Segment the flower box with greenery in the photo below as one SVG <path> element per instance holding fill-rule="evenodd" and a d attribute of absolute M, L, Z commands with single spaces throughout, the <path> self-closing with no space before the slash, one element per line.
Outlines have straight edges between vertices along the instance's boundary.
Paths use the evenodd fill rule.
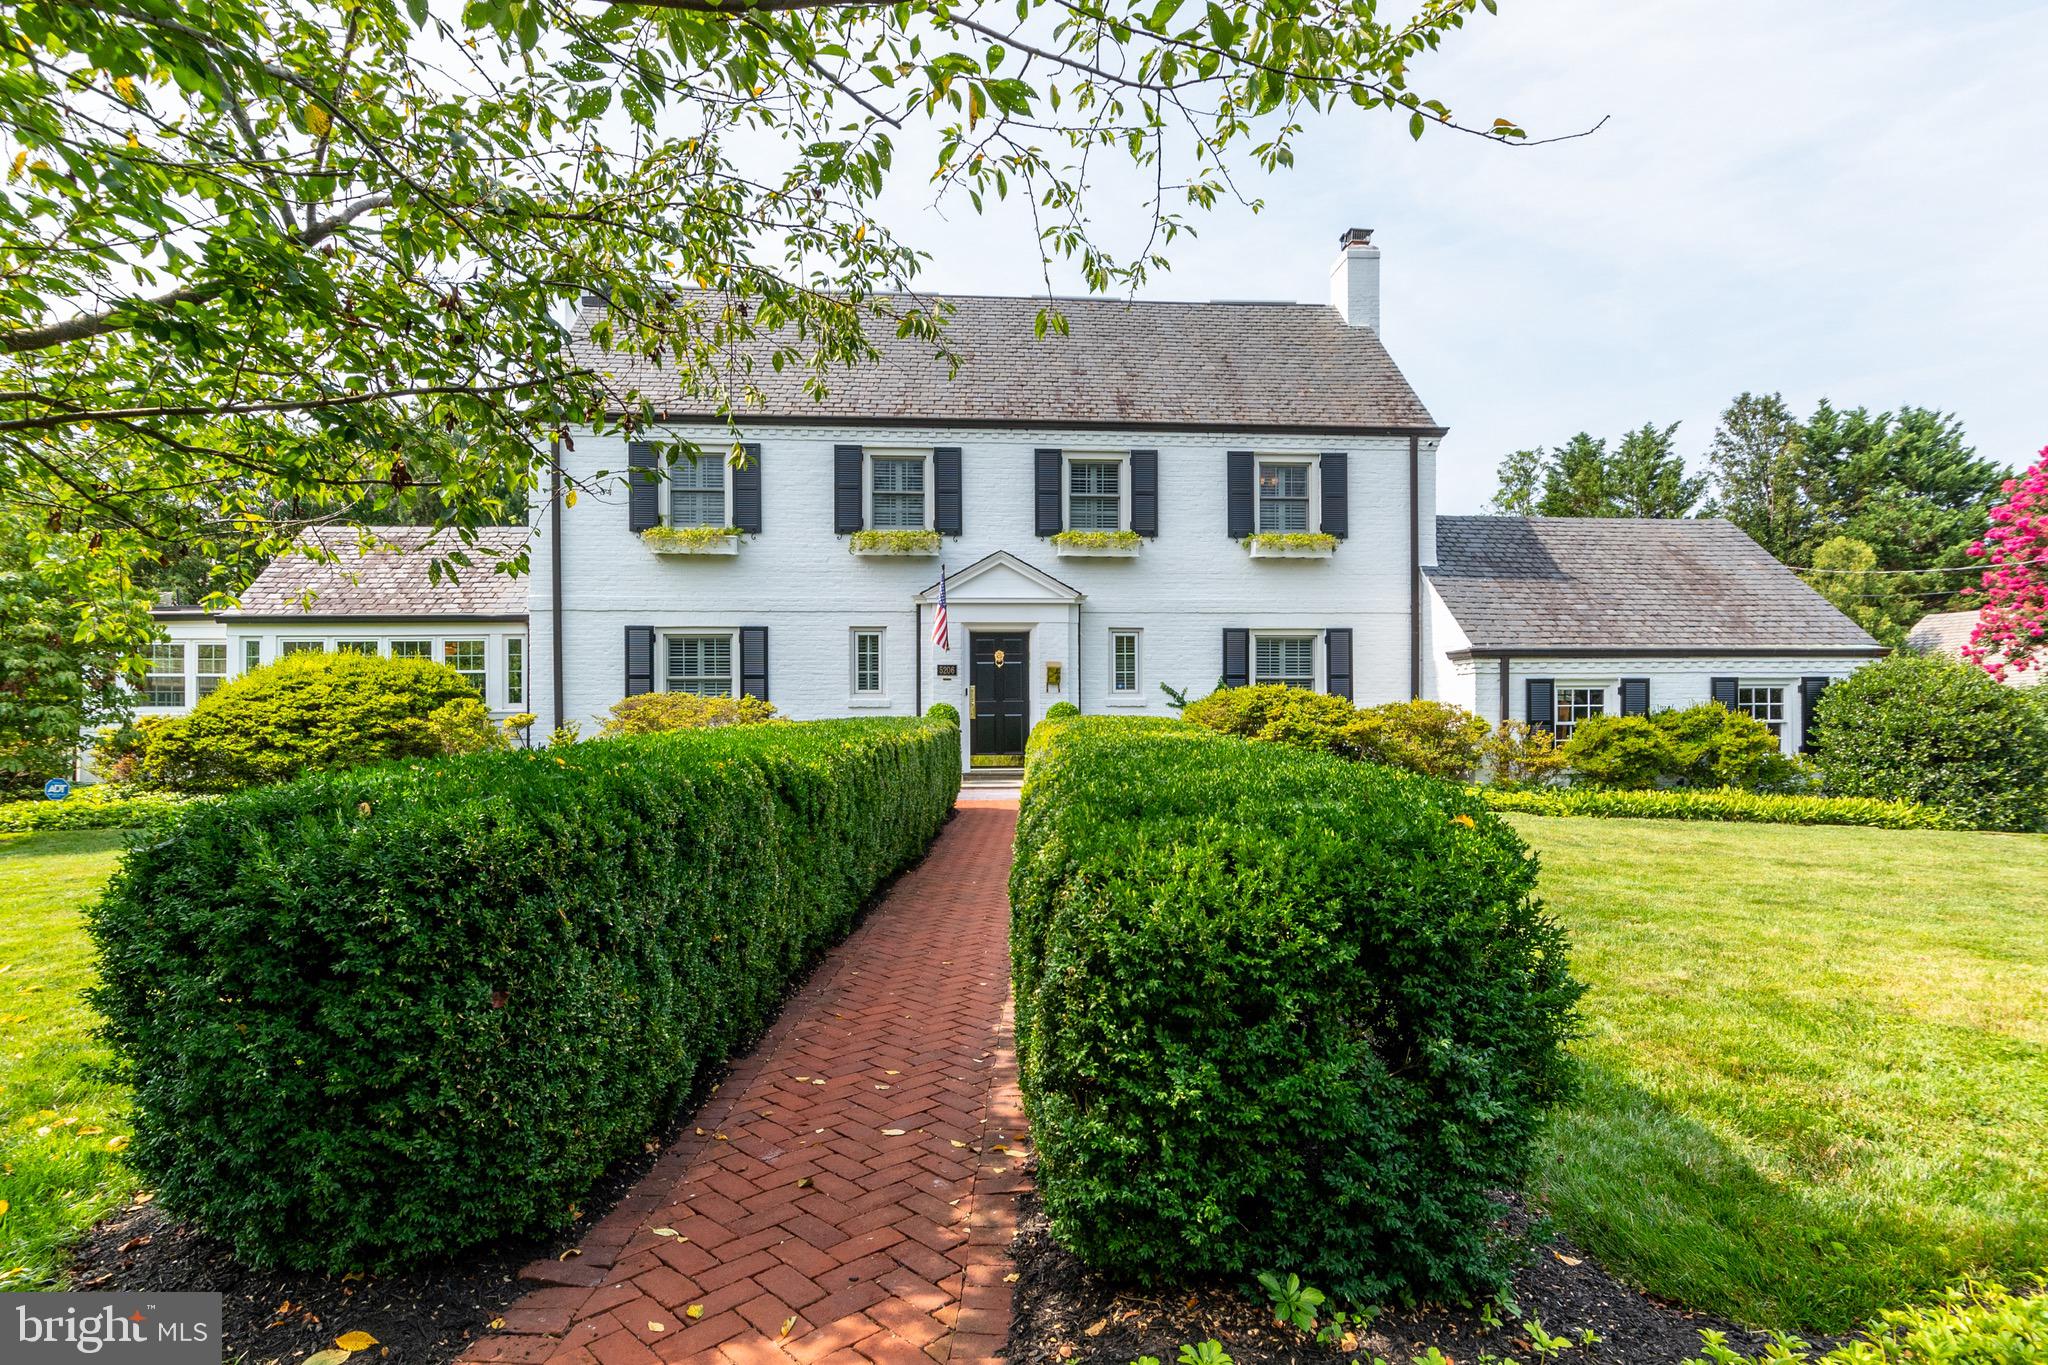
<path fill-rule="evenodd" d="M 1051 536 L 1051 542 L 1058 557 L 1072 557 L 1135 558 L 1139 554 L 1143 539 L 1137 532 L 1128 530 L 1108 531 L 1066 530 Z"/>
<path fill-rule="evenodd" d="M 1332 534 L 1303 532 L 1274 533 L 1270 532 L 1248 535 L 1239 542 L 1252 558 L 1327 558 L 1333 555 L 1338 543 L 1337 538 Z"/>
<path fill-rule="evenodd" d="M 931 530 L 864 530 L 851 533 L 847 541 L 850 553 L 861 556 L 892 556 L 925 557 L 938 555 L 941 545 L 940 532 Z"/>
<path fill-rule="evenodd" d="M 641 532 L 640 538 L 655 554 L 666 555 L 730 556 L 739 554 L 741 531 L 730 527 L 680 527 L 656 526 Z"/>

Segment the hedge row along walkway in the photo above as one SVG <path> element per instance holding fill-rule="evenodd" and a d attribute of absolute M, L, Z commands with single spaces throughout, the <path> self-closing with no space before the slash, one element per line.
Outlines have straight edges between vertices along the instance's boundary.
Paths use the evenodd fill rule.
<path fill-rule="evenodd" d="M 1016 815 L 1014 801 L 964 803 L 926 857 L 826 962 L 648 1176 L 585 1239 L 577 1256 L 530 1265 L 522 1276 L 541 1285 L 504 1312 L 501 1331 L 470 1346 L 463 1360 L 620 1365 L 699 1361 L 727 1365 L 820 1361 L 965 1365 L 993 1358 L 1008 1334 L 1012 1286 L 1007 1248 L 1014 1234 L 1025 1138 L 1009 1031 L 1007 880 Z"/>

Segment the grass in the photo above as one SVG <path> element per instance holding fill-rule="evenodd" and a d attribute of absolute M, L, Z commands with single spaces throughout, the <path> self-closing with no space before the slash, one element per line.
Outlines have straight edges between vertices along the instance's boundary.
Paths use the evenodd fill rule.
<path fill-rule="evenodd" d="M 126 836 L 121 831 L 79 831 L 0 836 L 0 1194 L 9 1206 L 0 1217 L 0 1289 L 17 1290 L 61 1286 L 66 1244 L 136 1189 L 136 1182 L 116 1152 L 127 1139 L 127 1089 L 100 1074 L 108 1052 L 90 1037 L 95 1020 L 81 993 L 95 977 L 80 913 L 111 874 Z"/>
<path fill-rule="evenodd" d="M 2048 1261 L 2048 838 L 2007 835 L 1509 816 L 1543 859 L 1542 892 L 1573 937 L 1575 968 L 1586 982 L 1583 1095 L 1553 1121 L 1539 1185 L 1565 1231 L 1630 1281 L 1687 1306 L 1794 1331 L 1841 1332 L 1885 1309 L 1924 1300 L 1968 1271 L 2017 1276 Z"/>

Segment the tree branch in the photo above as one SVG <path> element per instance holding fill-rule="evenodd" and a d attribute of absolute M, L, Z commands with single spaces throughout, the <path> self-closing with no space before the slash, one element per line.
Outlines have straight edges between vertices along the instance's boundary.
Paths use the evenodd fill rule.
<path fill-rule="evenodd" d="M 127 327 L 136 301 L 128 301 L 97 313 L 81 314 L 67 320 L 13 331 L 0 338 L 0 353 L 19 354 L 90 338 Z M 294 235 L 297 246 L 312 247 L 366 214 L 392 205 L 392 195 L 381 194 L 368 197 Z M 224 282 L 183 287 L 141 302 L 145 307 L 160 308 L 184 303 L 209 301 L 225 289 Z"/>

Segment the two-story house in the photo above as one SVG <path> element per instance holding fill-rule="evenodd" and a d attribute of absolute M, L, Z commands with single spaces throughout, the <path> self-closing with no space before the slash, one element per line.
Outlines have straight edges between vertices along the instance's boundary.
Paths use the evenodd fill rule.
<path fill-rule="evenodd" d="M 746 380 L 761 396 L 738 416 L 741 456 L 727 460 L 733 433 L 662 361 L 607 352 L 589 339 L 604 303 L 587 301 L 575 322 L 582 359 L 653 403 L 660 426 L 634 439 L 582 430 L 558 450 L 561 489 L 534 508 L 522 618 L 492 625 L 483 690 L 501 709 L 510 695 L 489 673 L 516 657 L 518 700 L 547 729 L 574 720 L 589 734 L 621 697 L 661 690 L 764 696 L 791 718 L 916 713 L 941 700 L 963 712 L 968 761 L 1019 754 L 1031 726 L 1059 701 L 1087 711 L 1169 714 L 1174 692 L 1198 697 L 1218 684 L 1283 683 L 1374 702 L 1429 696 L 1567 733 L 1583 717 L 1717 700 L 1771 723 L 1788 750 L 1803 746 L 1818 689 L 1881 652 L 1873 641 L 1729 524 L 1436 516 L 1436 458 L 1444 431 L 1395 365 L 1379 335 L 1380 252 L 1364 229 L 1342 234 L 1327 304 L 1060 300 L 1069 330 L 1037 335 L 1034 298 L 954 297 L 945 357 L 927 343 L 876 334 L 881 361 L 836 373 L 822 400 L 758 348 Z M 307 612 L 302 572 L 280 559 L 250 591 L 280 632 Z M 375 572 L 413 584 L 405 613 L 453 621 L 417 565 L 382 563 Z M 273 656 L 224 652 L 231 672 Z M 695 442 L 708 457 L 675 460 L 676 442 Z M 381 619 L 383 635 L 429 638 Z"/>

